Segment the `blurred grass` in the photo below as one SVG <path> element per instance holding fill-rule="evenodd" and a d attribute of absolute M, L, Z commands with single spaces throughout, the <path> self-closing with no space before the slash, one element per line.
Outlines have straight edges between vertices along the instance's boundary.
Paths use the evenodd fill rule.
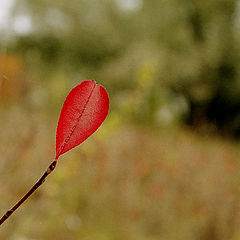
<path fill-rule="evenodd" d="M 240 240 L 240 194 L 239 183 L 240 179 L 239 142 L 232 138 L 240 136 L 240 78 L 239 63 L 240 21 L 239 0 L 176 1 L 142 0 L 89 1 L 81 0 L 59 0 L 20 0 L 12 1 L 13 7 L 5 19 L 5 24 L 0 22 L 0 156 L 0 213 L 4 214 L 40 177 L 54 157 L 56 124 L 63 101 L 69 90 L 83 80 L 94 79 L 108 90 L 110 98 L 110 112 L 108 118 L 97 132 L 79 147 L 62 156 L 56 170 L 36 193 L 0 228 L 0 239 L 7 240 L 77 240 Z"/>
<path fill-rule="evenodd" d="M 101 128 L 88 140 L 79 147 L 63 156 L 59 161 L 57 169 L 31 199 L 18 210 L 2 227 L 0 234 L 0 239 L 12 240 L 33 239 L 96 239 L 100 240 L 117 239 L 141 240 L 174 239 L 201 239 L 206 240 L 239 239 L 239 206 L 240 200 L 239 177 L 240 173 L 239 158 L 239 144 L 212 136 L 202 136 L 187 129 L 164 129 L 153 127 L 139 127 L 129 124 L 116 124 L 116 118 L 110 114 Z M 6 111 L 2 110 L 0 122 L 2 132 L 0 136 L 1 160 L 0 173 L 0 210 L 2 214 L 22 196 L 26 191 L 40 176 L 54 156 L 54 136 L 57 117 L 49 119 L 48 115 L 40 112 L 31 113 L 16 105 Z"/>

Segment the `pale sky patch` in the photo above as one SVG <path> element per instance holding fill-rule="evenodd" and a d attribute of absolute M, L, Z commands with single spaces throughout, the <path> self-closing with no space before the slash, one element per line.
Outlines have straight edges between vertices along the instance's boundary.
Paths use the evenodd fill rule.
<path fill-rule="evenodd" d="M 19 15 L 14 18 L 13 27 L 14 32 L 21 35 L 27 34 L 32 30 L 32 26 L 30 17 L 26 15 Z"/>
<path fill-rule="evenodd" d="M 4 29 L 8 28 L 10 13 L 11 10 L 14 5 L 15 1 L 16 0 L 0 0 L 0 30 L 3 29 Z"/>
<path fill-rule="evenodd" d="M 134 11 L 140 9 L 142 5 L 142 0 L 116 0 L 119 7 L 124 10 L 127 11 Z"/>

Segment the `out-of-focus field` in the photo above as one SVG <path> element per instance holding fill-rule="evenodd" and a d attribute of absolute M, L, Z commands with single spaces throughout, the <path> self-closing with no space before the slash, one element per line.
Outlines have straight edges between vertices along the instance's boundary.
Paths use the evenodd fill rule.
<path fill-rule="evenodd" d="M 9 240 L 26 240 L 55 239 L 62 240 L 69 239 L 100 240 L 117 239 L 142 240 L 173 239 L 186 240 L 191 239 L 214 240 L 230 239 L 237 240 L 240 236 L 239 226 L 240 220 L 240 188 L 239 144 L 215 137 L 204 137 L 185 129 L 162 129 L 146 127 L 139 128 L 130 124 L 126 126 L 113 118 L 110 111 L 109 117 L 99 130 L 89 139 L 79 147 L 62 156 L 55 172 L 48 178 L 46 182 L 2 227 L 0 233 L 0 239 Z M 1 196 L 0 209 L 2 213 L 21 197 L 43 172 L 54 156 L 54 137 L 57 118 L 48 119 L 46 115 L 37 112 L 31 114 L 18 106 L 14 106 L 9 109 L 1 112 L 1 118 L 0 153 L 1 151 L 0 182 Z"/>
<path fill-rule="evenodd" d="M 0 228 L 0 240 L 240 240 L 240 70 L 240 0 L 197 0 L 193 1 L 161 0 L 11 0 L 0 0 L 0 216 L 16 203 L 41 176 L 55 156 L 55 133 L 61 107 L 69 91 L 83 80 L 92 79 L 106 87 L 110 97 L 110 111 L 106 120 L 96 133 L 78 147 L 61 156 L 57 167 L 40 189 L 9 218 Z"/>

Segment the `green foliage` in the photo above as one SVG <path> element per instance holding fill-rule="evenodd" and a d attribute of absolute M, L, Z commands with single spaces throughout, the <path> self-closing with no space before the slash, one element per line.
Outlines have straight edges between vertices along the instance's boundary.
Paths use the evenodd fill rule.
<path fill-rule="evenodd" d="M 159 124 L 159 115 L 165 111 L 169 112 L 168 124 L 184 121 L 192 125 L 214 124 L 220 131 L 231 134 L 238 134 L 239 122 L 240 89 L 239 80 L 239 32 L 238 0 L 187 1 L 158 1 L 154 0 L 132 1 L 128 2 L 135 2 L 135 8 L 127 9 L 127 2 L 103 0 L 101 4 L 97 1 L 68 1 L 48 1 L 44 0 L 36 1 L 21 0 L 17 2 L 13 16 L 24 14 L 30 17 L 32 25 L 32 31 L 27 35 L 21 36 L 15 35 L 11 49 L 18 52 L 26 60 L 29 71 L 34 68 L 33 74 L 38 74 L 39 81 L 48 78 L 48 73 L 60 68 L 63 75 L 68 75 L 70 79 L 98 78 L 111 90 L 113 106 L 120 110 L 118 99 L 129 94 L 135 99 L 128 103 L 133 106 L 124 114 L 130 114 L 131 118 L 147 124 Z M 178 111 L 173 111 L 170 106 L 174 104 L 175 99 L 183 99 L 185 105 L 177 105 Z M 165 101 L 161 101 L 159 94 L 165 96 Z"/>

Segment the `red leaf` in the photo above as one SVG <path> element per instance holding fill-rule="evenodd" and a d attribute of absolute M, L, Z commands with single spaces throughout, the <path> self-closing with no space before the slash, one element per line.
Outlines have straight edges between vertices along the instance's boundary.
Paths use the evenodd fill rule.
<path fill-rule="evenodd" d="M 108 113 L 109 107 L 109 100 L 108 95 L 104 87 L 97 85 L 94 80 L 89 80 L 82 82 L 74 88 L 71 91 L 67 97 L 63 105 L 58 124 L 56 138 L 56 160 L 64 153 L 80 144 L 96 131 L 105 119 Z"/>

